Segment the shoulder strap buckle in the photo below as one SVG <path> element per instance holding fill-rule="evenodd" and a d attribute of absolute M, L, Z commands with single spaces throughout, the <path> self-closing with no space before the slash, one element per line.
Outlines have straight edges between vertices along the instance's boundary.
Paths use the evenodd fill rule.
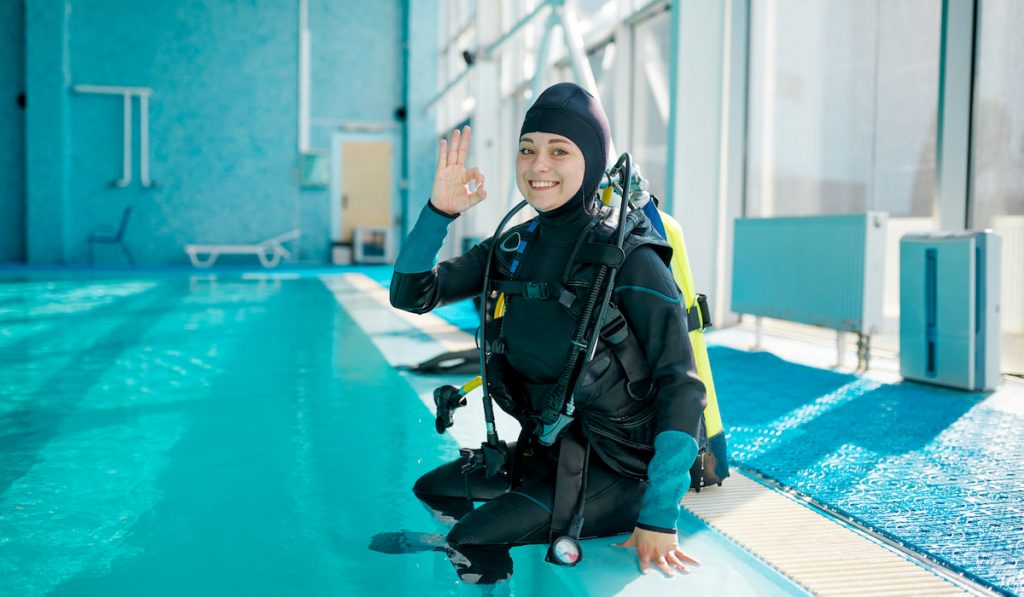
<path fill-rule="evenodd" d="M 695 303 L 691 308 L 687 310 L 687 321 L 688 331 L 703 330 L 712 326 L 711 315 L 706 295 L 697 293 Z"/>
<path fill-rule="evenodd" d="M 550 297 L 549 285 L 546 283 L 526 282 L 524 287 L 523 296 L 528 299 L 536 299 L 545 300 Z"/>

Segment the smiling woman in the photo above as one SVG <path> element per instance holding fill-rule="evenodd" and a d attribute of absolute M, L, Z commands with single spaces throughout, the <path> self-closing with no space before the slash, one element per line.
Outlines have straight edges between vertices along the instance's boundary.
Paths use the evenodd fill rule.
<path fill-rule="evenodd" d="M 669 575 L 696 562 L 678 548 L 679 500 L 692 481 L 688 472 L 696 457 L 706 390 L 696 372 L 679 293 L 667 265 L 672 250 L 638 211 L 620 219 L 596 198 L 609 158 L 610 133 L 607 119 L 597 100 L 576 84 L 560 83 L 545 90 L 525 114 L 519 137 L 516 182 L 526 202 L 539 212 L 535 219 L 492 236 L 463 255 L 434 266 L 435 257 L 454 218 L 486 199 L 483 172 L 465 166 L 470 134 L 468 126 L 440 143 L 433 195 L 402 248 L 391 285 L 391 305 L 417 314 L 488 291 L 484 309 L 488 319 L 480 333 L 485 393 L 519 421 L 524 430 L 516 444 L 500 443 L 491 428 L 485 446 L 422 476 L 413 488 L 417 496 L 453 527 L 445 541 L 425 543 L 413 537 L 384 535 L 373 548 L 385 551 L 444 550 L 466 582 L 498 582 L 511 573 L 508 546 L 549 543 L 548 562 L 572 566 L 583 558 L 577 539 L 633 533 L 621 546 L 635 551 L 641 571 L 656 567 Z M 593 321 L 602 320 L 601 330 L 615 329 L 611 339 L 593 340 L 587 358 L 577 358 L 585 336 L 595 336 Z M 592 315 L 600 293 L 610 316 Z"/>

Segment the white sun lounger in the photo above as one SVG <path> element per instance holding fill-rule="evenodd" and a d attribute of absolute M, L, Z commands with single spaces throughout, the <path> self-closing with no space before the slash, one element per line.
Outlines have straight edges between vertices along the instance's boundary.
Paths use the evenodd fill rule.
<path fill-rule="evenodd" d="M 291 259 L 291 253 L 282 245 L 287 242 L 299 238 L 301 231 L 297 229 L 255 244 L 187 244 L 184 248 L 194 266 L 201 268 L 212 266 L 221 255 L 228 254 L 240 255 L 253 254 L 257 256 L 261 264 L 266 268 L 276 267 L 282 258 Z"/>

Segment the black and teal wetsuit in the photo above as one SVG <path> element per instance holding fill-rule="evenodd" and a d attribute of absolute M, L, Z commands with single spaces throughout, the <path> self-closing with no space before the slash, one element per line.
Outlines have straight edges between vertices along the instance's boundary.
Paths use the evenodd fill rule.
<path fill-rule="evenodd" d="M 640 401 L 626 394 L 622 367 L 610 351 L 598 349 L 589 399 L 577 396 L 577 420 L 569 431 L 587 440 L 593 449 L 588 476 L 585 521 L 582 536 L 602 536 L 630 532 L 634 526 L 674 534 L 679 500 L 689 485 L 689 469 L 694 460 L 705 401 L 704 385 L 697 375 L 678 289 L 664 260 L 665 246 L 641 242 L 630 252 L 615 281 L 614 300 L 641 346 L 655 391 Z M 442 466 L 419 479 L 414 490 L 421 499 L 458 520 L 448 537 L 451 544 L 504 546 L 548 542 L 559 442 L 548 448 L 532 442 L 516 466 L 520 477 L 510 489 L 508 478 L 485 479 L 481 471 L 463 475 L 460 460 Z M 505 380 L 514 404 L 501 406 L 522 420 L 536 414 L 547 391 L 563 371 L 576 319 L 559 301 L 509 296 L 501 329 L 504 346 Z M 402 250 L 391 286 L 391 302 L 397 307 L 417 314 L 480 294 L 491 237 L 462 256 L 433 265 L 452 218 L 427 205 Z M 538 216 L 539 224 L 522 259 L 517 279 L 559 287 L 574 245 L 593 217 L 579 196 L 561 207 Z M 504 233 L 498 241 L 510 249 L 517 244 L 506 240 L 523 231 L 523 225 Z M 474 509 L 472 502 L 484 502 Z"/>

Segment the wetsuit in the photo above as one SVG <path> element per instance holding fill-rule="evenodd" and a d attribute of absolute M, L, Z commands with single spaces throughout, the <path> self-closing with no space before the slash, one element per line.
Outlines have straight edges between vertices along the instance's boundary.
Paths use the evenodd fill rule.
<path fill-rule="evenodd" d="M 677 290 L 670 272 L 654 249 L 641 245 L 626 260 L 616 280 L 615 301 L 644 349 L 657 389 L 647 401 L 656 404 L 657 431 L 676 430 L 696 438 L 704 405 L 704 387 L 696 375 Z M 414 489 L 418 496 L 436 509 L 459 520 L 448 539 L 453 543 L 516 545 L 547 542 L 558 444 L 549 449 L 535 444 L 526 453 L 522 483 L 510 492 L 508 477 L 484 479 L 482 470 L 466 476 L 461 473 L 462 459 L 443 466 L 419 479 Z M 512 296 L 508 299 L 502 331 L 508 365 L 522 379 L 523 403 L 535 402 L 558 377 L 565 362 L 575 318 L 556 300 L 538 300 Z M 448 260 L 425 272 L 396 272 L 390 289 L 393 306 L 420 313 L 478 294 L 482 284 L 490 238 L 460 257 Z M 600 452 L 591 459 L 583 536 L 607 535 L 628 532 L 637 524 L 647 482 L 622 473 L 618 462 L 607 462 Z M 591 219 L 581 202 L 570 202 L 558 209 L 538 215 L 539 226 L 522 261 L 520 279 L 558 287 L 573 245 Z M 433 236 L 433 245 L 440 246 L 447 217 L 428 204 L 420 218 L 424 229 L 415 236 Z M 674 521 L 651 525 L 639 520 L 639 525 L 659 530 L 674 528 Z M 487 501 L 474 511 L 470 500 Z"/>
<path fill-rule="evenodd" d="M 648 238 L 634 243 L 616 277 L 613 299 L 640 346 L 653 391 L 634 397 L 627 395 L 623 365 L 602 342 L 577 399 L 577 418 L 567 433 L 590 448 L 582 537 L 627 533 L 635 526 L 674 534 L 680 496 L 689 486 L 688 470 L 695 457 L 705 401 L 704 387 L 696 372 L 679 293 L 666 262 L 671 249 Z M 557 300 L 564 281 L 581 296 L 589 281 L 586 269 L 562 280 L 575 243 L 592 222 L 593 198 L 607 159 L 608 125 L 595 99 L 574 84 L 559 84 L 545 91 L 527 114 L 522 131 L 544 131 L 566 136 L 579 146 L 587 159 L 584 182 L 577 194 L 561 207 L 540 214 L 515 278 L 548 286 L 555 294 L 546 300 L 508 294 L 501 330 L 501 370 L 512 401 L 498 404 L 526 424 L 535 416 L 564 368 L 576 319 L 574 310 Z M 452 545 L 498 546 L 548 542 L 555 481 L 562 439 L 550 447 L 541 446 L 531 434 L 521 436 L 511 478 L 506 474 L 486 479 L 482 471 L 462 472 L 463 459 L 442 466 L 423 476 L 413 488 L 421 500 L 458 521 L 447 538 Z M 467 253 L 434 266 L 433 261 L 453 218 L 428 203 L 402 248 L 390 289 L 393 306 L 419 314 L 481 293 L 490 243 L 498 242 L 497 252 L 512 252 L 530 227 L 524 224 L 477 245 Z"/>

